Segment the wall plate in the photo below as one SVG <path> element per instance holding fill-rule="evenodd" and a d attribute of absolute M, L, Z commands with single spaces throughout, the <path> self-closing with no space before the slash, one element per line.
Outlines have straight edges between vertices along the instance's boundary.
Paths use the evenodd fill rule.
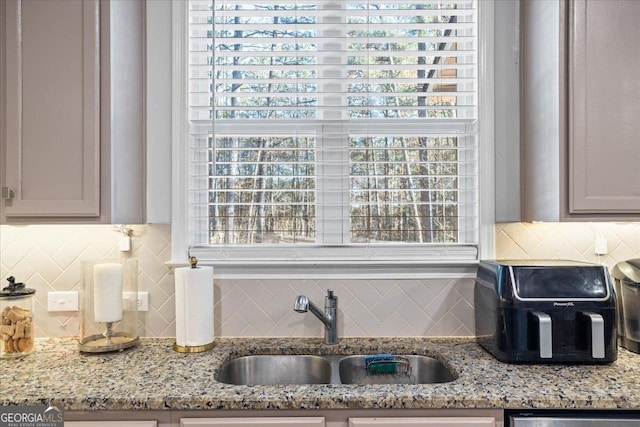
<path fill-rule="evenodd" d="M 79 310 L 78 291 L 54 291 L 48 292 L 47 299 L 47 306 L 49 312 L 71 312 Z"/>

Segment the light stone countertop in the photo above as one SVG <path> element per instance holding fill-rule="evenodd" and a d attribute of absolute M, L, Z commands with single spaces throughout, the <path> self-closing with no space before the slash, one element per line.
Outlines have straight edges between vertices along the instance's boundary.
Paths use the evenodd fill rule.
<path fill-rule="evenodd" d="M 515 365 L 498 362 L 469 338 L 347 338 L 332 346 L 324 345 L 320 339 L 293 338 L 217 339 L 215 349 L 202 353 L 182 354 L 172 350 L 173 339 L 143 338 L 137 347 L 114 353 L 84 354 L 77 351 L 77 341 L 70 339 L 39 339 L 34 352 L 23 359 L 0 359 L 0 405 L 35 405 L 62 404 L 66 411 L 98 410 L 308 409 L 477 408 L 539 408 L 640 409 L 640 356 L 620 348 L 617 362 L 609 365 Z M 398 354 L 422 354 L 435 357 L 445 362 L 459 377 L 450 383 L 415 385 L 308 385 L 240 386 L 218 383 L 215 379 L 219 367 L 227 359 L 250 354 L 373 354 L 382 352 Z"/>

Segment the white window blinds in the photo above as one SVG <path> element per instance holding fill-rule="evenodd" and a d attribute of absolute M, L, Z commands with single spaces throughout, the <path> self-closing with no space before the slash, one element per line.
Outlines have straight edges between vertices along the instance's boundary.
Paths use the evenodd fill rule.
<path fill-rule="evenodd" d="M 311 0 L 268 1 L 260 0 L 191 0 L 189 15 L 189 114 L 190 126 L 189 207 L 191 242 L 207 245 L 298 244 L 337 245 L 391 243 L 477 244 L 477 24 L 475 0 L 424 1 L 408 0 L 375 1 Z"/>

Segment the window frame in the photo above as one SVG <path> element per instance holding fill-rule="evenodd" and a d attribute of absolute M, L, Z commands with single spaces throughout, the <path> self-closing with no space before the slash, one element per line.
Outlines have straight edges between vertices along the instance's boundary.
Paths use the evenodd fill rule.
<path fill-rule="evenodd" d="M 172 259 L 169 264 L 184 265 L 190 255 L 198 257 L 200 264 L 214 265 L 217 277 L 248 278 L 288 277 L 305 278 L 353 277 L 362 278 L 441 278 L 474 277 L 478 260 L 493 256 L 493 230 L 495 219 L 494 158 L 494 89 L 493 72 L 494 0 L 478 2 L 478 173 L 478 245 L 416 244 L 405 243 L 366 245 L 310 245 L 298 246 L 270 245 L 207 247 L 190 246 L 188 208 L 188 120 L 187 107 L 188 93 L 187 84 L 188 32 L 188 1 L 172 0 L 172 228 Z"/>

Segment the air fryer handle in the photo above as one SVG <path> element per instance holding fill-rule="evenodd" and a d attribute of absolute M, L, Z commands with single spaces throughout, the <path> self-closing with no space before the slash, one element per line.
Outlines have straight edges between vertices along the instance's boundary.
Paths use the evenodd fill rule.
<path fill-rule="evenodd" d="M 590 312 L 582 312 L 582 315 L 586 316 L 589 320 L 591 325 L 591 344 L 592 356 L 594 359 L 601 358 L 605 358 L 605 348 L 604 325 L 604 321 L 603 317 L 599 314 Z"/>
<path fill-rule="evenodd" d="M 552 358 L 552 323 L 551 318 L 548 314 L 541 312 L 535 311 L 530 313 L 537 319 L 538 328 L 539 346 L 539 357 L 543 359 Z"/>

